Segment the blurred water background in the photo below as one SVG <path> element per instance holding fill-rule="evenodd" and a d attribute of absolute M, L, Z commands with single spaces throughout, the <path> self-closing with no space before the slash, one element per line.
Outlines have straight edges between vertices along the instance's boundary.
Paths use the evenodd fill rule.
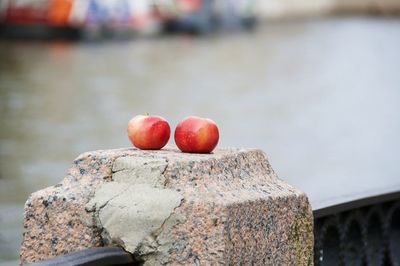
<path fill-rule="evenodd" d="M 125 41 L 85 42 L 0 40 L 0 265 L 16 264 L 21 240 L 23 205 L 30 193 L 58 182 L 62 179 L 74 158 L 85 151 L 130 146 L 126 134 L 127 121 L 134 115 L 147 112 L 163 116 L 169 120 L 172 128 L 184 117 L 192 114 L 212 118 L 220 127 L 220 146 L 256 147 L 266 151 L 278 175 L 305 190 L 309 190 L 319 179 L 318 190 L 310 191 L 312 197 L 317 198 L 331 190 L 332 182 L 322 181 L 339 179 L 335 186 L 368 188 L 368 183 L 373 179 L 384 187 L 386 177 L 394 178 L 399 176 L 400 90 L 400 18 L 349 17 L 336 17 L 263 24 L 254 32 L 195 37 L 184 35 Z"/>

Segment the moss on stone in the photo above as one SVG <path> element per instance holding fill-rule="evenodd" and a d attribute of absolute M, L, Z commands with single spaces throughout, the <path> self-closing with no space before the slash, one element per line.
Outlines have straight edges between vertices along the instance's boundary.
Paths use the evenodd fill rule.
<path fill-rule="evenodd" d="M 295 258 L 296 265 L 313 265 L 313 218 L 311 212 L 311 210 L 307 207 L 310 206 L 306 203 L 301 212 L 296 215 L 294 220 L 290 228 L 289 237 L 290 246 L 293 250 Z"/>

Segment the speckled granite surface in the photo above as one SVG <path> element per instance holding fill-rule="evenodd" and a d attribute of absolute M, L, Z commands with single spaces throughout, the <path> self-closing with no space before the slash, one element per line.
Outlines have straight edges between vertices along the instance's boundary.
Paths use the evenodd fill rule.
<path fill-rule="evenodd" d="M 135 149 L 104 150 L 85 153 L 78 157 L 61 183 L 32 194 L 26 203 L 24 215 L 24 232 L 21 250 L 21 263 L 32 262 L 93 246 L 112 245 L 122 246 L 147 265 L 312 265 L 313 235 L 312 214 L 307 198 L 303 193 L 277 178 L 263 152 L 251 149 L 220 149 L 211 154 L 184 154 L 172 148 L 159 151 L 139 151 Z"/>

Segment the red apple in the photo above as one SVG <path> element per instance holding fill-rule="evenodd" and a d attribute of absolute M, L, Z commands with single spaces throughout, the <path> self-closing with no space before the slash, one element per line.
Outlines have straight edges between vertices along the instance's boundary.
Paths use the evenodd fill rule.
<path fill-rule="evenodd" d="M 129 121 L 127 130 L 129 138 L 133 145 L 138 148 L 144 150 L 158 150 L 165 146 L 169 140 L 170 134 L 170 127 L 167 121 L 163 118 L 159 116 L 147 115 L 137 115 Z"/>
<path fill-rule="evenodd" d="M 215 122 L 210 119 L 193 116 L 190 116 L 181 121 L 177 126 L 175 130 L 174 136 L 175 142 L 179 149 L 184 152 L 193 153 L 208 153 L 212 152 L 218 143 L 219 137 L 219 131 L 217 126 Z"/>

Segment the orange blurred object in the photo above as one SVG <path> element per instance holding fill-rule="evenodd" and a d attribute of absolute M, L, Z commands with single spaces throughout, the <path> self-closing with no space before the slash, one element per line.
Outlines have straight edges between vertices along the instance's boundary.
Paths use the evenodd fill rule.
<path fill-rule="evenodd" d="M 200 0 L 177 0 L 178 4 L 181 10 L 181 11 L 186 12 L 192 12 L 197 10 L 200 9 L 201 5 L 202 5 L 202 1 Z"/>
<path fill-rule="evenodd" d="M 49 1 L 48 14 L 48 22 L 50 25 L 59 26 L 63 26 L 68 25 L 70 12 L 71 10 L 72 4 L 72 0 L 51 0 Z"/>

